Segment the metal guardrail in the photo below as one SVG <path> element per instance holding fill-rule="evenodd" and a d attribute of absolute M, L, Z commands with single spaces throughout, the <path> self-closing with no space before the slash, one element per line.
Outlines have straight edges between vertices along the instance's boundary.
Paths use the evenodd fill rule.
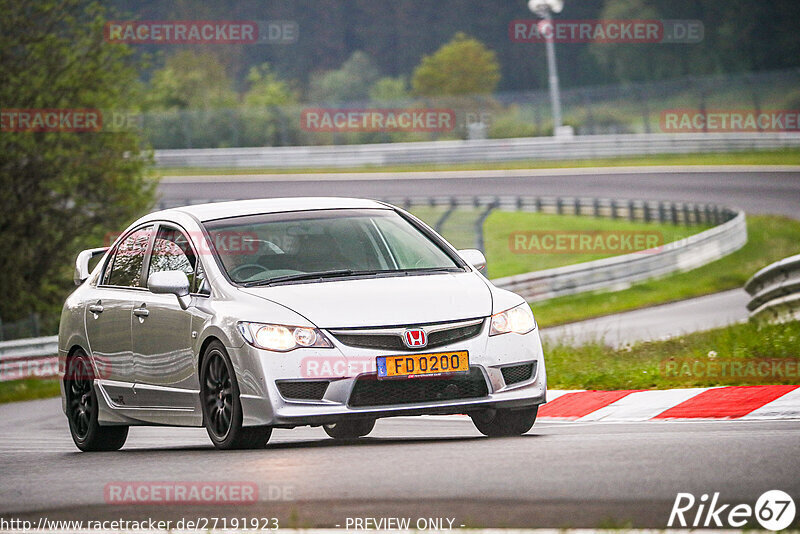
<path fill-rule="evenodd" d="M 442 207 L 446 210 L 435 225 L 441 227 L 453 210 L 469 208 L 480 212 L 476 222 L 476 246 L 482 249 L 483 239 L 482 224 L 493 210 L 537 212 L 688 225 L 711 224 L 715 227 L 685 239 L 664 245 L 659 250 L 636 253 L 492 280 L 496 286 L 516 292 L 531 302 L 559 296 L 605 289 L 618 289 L 635 282 L 695 268 L 720 258 L 742 247 L 747 241 L 745 214 L 715 205 L 667 202 L 565 197 L 406 197 L 384 199 L 389 202 L 409 209 L 418 206 Z M 44 377 L 57 375 L 57 335 L 4 342 L 0 342 L 0 382 L 28 376 Z M 798 255 L 793 266 L 797 274 L 800 259 Z"/>
<path fill-rule="evenodd" d="M 30 377 L 42 378 L 55 376 L 58 371 L 58 336 L 47 336 L 43 337 L 31 338 L 0 342 L 0 382 Z"/>
<path fill-rule="evenodd" d="M 800 147 L 800 134 L 794 133 L 742 133 L 590 135 L 565 138 L 545 137 L 452 141 L 387 143 L 381 144 L 203 149 L 167 149 L 154 151 L 154 159 L 157 167 L 266 168 L 357 167 L 368 165 L 377 166 L 419 164 L 442 164 L 542 159 L 547 160 L 585 159 L 621 156 L 735 151 Z"/>
<path fill-rule="evenodd" d="M 758 271 L 745 285 L 745 289 L 752 297 L 747 306 L 751 317 L 779 322 L 793 320 L 800 320 L 800 255 L 795 255 L 772 264 Z"/>

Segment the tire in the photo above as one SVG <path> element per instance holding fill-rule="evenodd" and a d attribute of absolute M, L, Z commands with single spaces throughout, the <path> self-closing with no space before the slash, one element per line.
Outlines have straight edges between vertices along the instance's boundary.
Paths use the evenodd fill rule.
<path fill-rule="evenodd" d="M 493 409 L 471 414 L 470 415 L 475 426 L 481 433 L 489 437 L 497 437 L 518 436 L 526 433 L 531 429 L 536 419 L 538 411 L 538 406 L 516 410 L 506 409 Z"/>
<path fill-rule="evenodd" d="M 375 419 L 359 419 L 350 421 L 343 421 L 336 423 L 323 425 L 324 430 L 331 438 L 338 439 L 353 439 L 365 436 L 374 429 L 375 423 Z"/>
<path fill-rule="evenodd" d="M 96 392 L 94 386 L 94 375 L 92 365 L 88 357 L 83 351 L 79 350 L 68 361 L 67 367 L 63 380 L 64 389 L 66 397 L 67 415 L 71 435 L 74 442 L 81 451 L 87 452 L 119 450 L 124 444 L 127 438 L 129 426 L 101 426 L 98 421 L 99 406 Z"/>
<path fill-rule="evenodd" d="M 204 425 L 215 448 L 223 450 L 264 448 L 271 435 L 272 428 L 267 426 L 243 427 L 243 418 L 238 385 L 230 359 L 222 343 L 213 340 L 208 346 L 203 357 L 200 374 L 201 389 L 200 394 Z"/>

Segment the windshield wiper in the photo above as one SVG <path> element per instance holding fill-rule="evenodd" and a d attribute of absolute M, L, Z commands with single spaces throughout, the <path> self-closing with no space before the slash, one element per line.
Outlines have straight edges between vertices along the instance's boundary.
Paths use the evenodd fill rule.
<path fill-rule="evenodd" d="M 244 283 L 244 287 L 268 286 L 274 284 L 296 281 L 353 276 L 398 275 L 407 275 L 422 274 L 438 272 L 455 272 L 463 270 L 458 267 L 436 267 L 434 268 L 406 269 L 372 270 L 357 270 L 347 269 L 323 271 L 293 274 Z"/>
<path fill-rule="evenodd" d="M 311 272 L 287 275 L 261 280 L 245 283 L 243 287 L 251 287 L 267 285 L 284 282 L 299 280 L 304 280 L 320 278 L 328 278 L 344 276 L 348 276 L 356 273 L 357 272 L 350 269 L 342 269 L 340 270 L 334 270 Z"/>
<path fill-rule="evenodd" d="M 440 272 L 460 272 L 464 270 L 460 267 L 453 266 L 455 267 L 439 267 L 421 268 L 401 269 L 396 272 L 404 272 L 410 274 L 422 274 Z"/>

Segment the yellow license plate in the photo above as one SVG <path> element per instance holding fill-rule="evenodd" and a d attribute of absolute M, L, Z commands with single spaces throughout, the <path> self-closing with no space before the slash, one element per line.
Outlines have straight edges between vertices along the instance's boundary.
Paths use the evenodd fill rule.
<path fill-rule="evenodd" d="M 377 378 L 408 377 L 426 375 L 424 376 L 469 372 L 468 351 L 452 351 L 454 352 L 383 356 L 377 358 Z"/>

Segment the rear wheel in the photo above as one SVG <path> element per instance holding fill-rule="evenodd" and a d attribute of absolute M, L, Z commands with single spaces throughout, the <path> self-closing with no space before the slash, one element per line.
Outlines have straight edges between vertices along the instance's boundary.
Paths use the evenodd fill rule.
<path fill-rule="evenodd" d="M 64 389 L 66 394 L 67 414 L 72 439 L 78 448 L 83 451 L 112 451 L 120 449 L 125 443 L 128 433 L 128 426 L 100 426 L 98 422 L 98 415 L 99 409 L 96 393 L 93 386 L 94 376 L 91 363 L 87 355 L 82 351 L 78 351 L 69 359 L 64 378 Z"/>
<path fill-rule="evenodd" d="M 516 436 L 524 434 L 531 429 L 536 419 L 538 411 L 538 405 L 534 407 L 514 410 L 508 409 L 492 409 L 470 414 L 473 422 L 477 429 L 483 434 L 490 437 Z"/>
<path fill-rule="evenodd" d="M 216 449 L 243 449 L 264 448 L 271 435 L 271 427 L 266 426 L 246 427 L 242 425 L 243 417 L 238 385 L 232 365 L 223 345 L 215 340 L 208 346 L 203 359 L 200 375 L 201 389 L 201 398 L 204 422 L 208 434 Z"/>
<path fill-rule="evenodd" d="M 373 430 L 375 423 L 375 419 L 358 419 L 360 420 L 344 421 L 336 423 L 323 425 L 325 432 L 331 437 L 335 439 L 353 439 L 365 436 Z"/>

